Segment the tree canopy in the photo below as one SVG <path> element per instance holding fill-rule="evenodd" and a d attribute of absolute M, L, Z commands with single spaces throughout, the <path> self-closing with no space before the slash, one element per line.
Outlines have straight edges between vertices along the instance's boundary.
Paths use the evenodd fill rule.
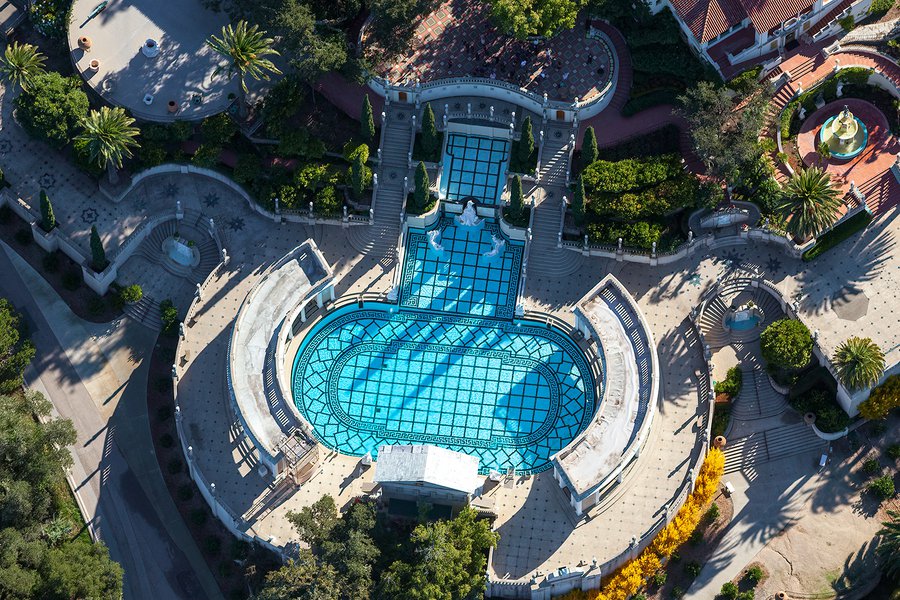
<path fill-rule="evenodd" d="M 89 106 L 88 98 L 82 88 L 82 80 L 78 77 L 65 77 L 54 71 L 34 75 L 29 82 L 27 89 L 22 92 L 16 100 L 18 118 L 23 127 L 33 136 L 44 140 L 53 147 L 60 149 L 69 143 L 81 121 L 88 112 Z"/>
<path fill-rule="evenodd" d="M 681 106 L 677 112 L 687 120 L 695 150 L 705 165 L 709 175 L 718 179 L 723 179 L 733 185 L 740 185 L 759 168 L 759 161 L 763 153 L 758 138 L 764 119 L 767 102 L 766 95 L 755 89 L 746 97 L 737 102 L 728 88 L 704 80 L 677 98 Z"/>
<path fill-rule="evenodd" d="M 785 318 L 772 323 L 763 331 L 760 337 L 761 348 L 763 357 L 770 366 L 777 369 L 794 370 L 803 368 L 810 362 L 812 355 L 813 340 L 807 327 L 801 321 Z"/>
<path fill-rule="evenodd" d="M 27 337 L 25 328 L 20 321 L 20 317 L 6 299 L 0 298 L 0 393 L 11 393 L 22 385 L 22 377 L 25 368 L 35 355 L 35 350 L 33 345 Z"/>
<path fill-rule="evenodd" d="M 524 39 L 530 36 L 542 36 L 549 37 L 564 29 L 572 29 L 576 24 L 579 11 L 582 5 L 581 0 L 490 0 L 492 7 L 492 15 L 499 28 L 509 33 L 518 39 Z"/>

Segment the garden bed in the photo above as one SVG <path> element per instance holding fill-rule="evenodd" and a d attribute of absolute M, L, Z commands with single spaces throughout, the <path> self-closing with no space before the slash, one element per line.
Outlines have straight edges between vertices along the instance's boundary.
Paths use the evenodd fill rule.
<path fill-rule="evenodd" d="M 245 598 L 248 584 L 258 591 L 267 572 L 281 566 L 278 558 L 271 553 L 235 538 L 213 514 L 188 472 L 175 424 L 171 366 L 175 358 L 177 336 L 160 333 L 151 356 L 147 385 L 147 398 L 150 430 L 156 458 L 170 494 L 215 579 L 226 598 Z M 254 574 L 249 582 L 245 574 L 252 565 Z M 235 564 L 235 560 L 247 560 L 242 568 Z"/>
<path fill-rule="evenodd" d="M 94 323 L 107 323 L 122 315 L 122 305 L 117 296 L 117 286 L 111 287 L 109 293 L 101 297 L 85 285 L 81 267 L 60 251 L 47 254 L 34 240 L 30 225 L 24 222 L 6 206 L 0 208 L 0 237 L 12 248 L 33 268 L 37 271 L 79 318 Z"/>
<path fill-rule="evenodd" d="M 660 585 L 654 584 L 652 577 L 650 587 L 645 596 L 651 600 L 669 600 L 673 598 L 680 598 L 693 582 L 702 567 L 714 554 L 725 532 L 733 517 L 733 501 L 719 491 L 711 506 L 717 506 L 718 515 L 713 521 L 705 516 L 691 540 L 679 548 L 666 565 L 664 582 Z"/>

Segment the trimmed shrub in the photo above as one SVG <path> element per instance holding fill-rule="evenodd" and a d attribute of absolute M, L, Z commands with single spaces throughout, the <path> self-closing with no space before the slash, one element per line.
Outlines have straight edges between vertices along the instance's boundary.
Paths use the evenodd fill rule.
<path fill-rule="evenodd" d="M 174 305 L 171 299 L 165 299 L 160 303 L 161 319 L 163 328 L 162 330 L 164 334 L 171 335 L 177 333 L 179 321 L 177 308 Z"/>
<path fill-rule="evenodd" d="M 172 448 L 175 442 L 174 437 L 170 433 L 166 433 L 159 437 L 159 444 L 164 448 Z"/>
<path fill-rule="evenodd" d="M 884 475 L 872 481 L 868 486 L 868 490 L 880 500 L 886 500 L 892 498 L 895 493 L 895 487 L 893 479 L 890 475 Z"/>
<path fill-rule="evenodd" d="M 45 272 L 50 273 L 54 273 L 58 271 L 60 266 L 60 260 L 59 256 L 57 252 L 50 252 L 42 257 L 42 267 Z"/>
<path fill-rule="evenodd" d="M 745 581 L 751 586 L 756 587 L 763 578 L 763 572 L 760 566 L 753 566 L 745 572 L 743 579 Z"/>
<path fill-rule="evenodd" d="M 720 592 L 720 597 L 726 600 L 735 600 L 739 592 L 738 586 L 731 582 L 727 582 L 722 585 Z"/>
<path fill-rule="evenodd" d="M 900 444 L 896 443 L 887 447 L 886 451 L 885 451 L 888 457 L 894 460 L 900 459 Z"/>
<path fill-rule="evenodd" d="M 31 136 L 43 140 L 56 149 L 62 149 L 73 139 L 82 119 L 87 115 L 89 108 L 89 101 L 82 87 L 83 82 L 80 77 L 63 77 L 59 72 L 50 71 L 34 76 L 33 82 L 15 100 L 18 120 Z"/>
<path fill-rule="evenodd" d="M 717 504 L 712 504 L 705 514 L 704 517 L 707 522 L 711 523 L 715 521 L 720 515 L 720 510 Z"/>
<path fill-rule="evenodd" d="M 860 231 L 866 228 L 873 218 L 868 212 L 863 211 L 840 223 L 832 229 L 817 237 L 814 245 L 803 253 L 802 259 L 807 262 L 816 258 L 828 250 L 836 246 Z"/>
<path fill-rule="evenodd" d="M 716 383 L 714 390 L 716 394 L 726 394 L 734 399 L 739 393 L 742 386 L 742 372 L 739 367 L 736 366 L 729 369 L 724 380 Z"/>
<path fill-rule="evenodd" d="M 194 489 L 192 484 L 184 484 L 179 487 L 177 493 L 178 500 L 182 502 L 187 502 L 194 498 Z"/>
<path fill-rule="evenodd" d="M 92 225 L 90 235 L 90 244 L 92 256 L 92 262 L 91 267 L 95 272 L 100 273 L 104 271 L 110 263 L 106 258 L 105 250 L 103 244 L 96 227 Z"/>
<path fill-rule="evenodd" d="M 439 158 L 441 139 L 435 123 L 435 117 L 430 103 L 426 103 L 423 110 L 422 117 L 421 148 L 426 160 L 432 162 L 436 162 Z"/>
<path fill-rule="evenodd" d="M 370 101 L 368 95 L 365 95 L 361 112 L 360 127 L 360 135 L 365 142 L 370 143 L 374 141 L 375 135 L 375 126 L 372 106 Z"/>
<path fill-rule="evenodd" d="M 120 292 L 120 297 L 121 301 L 127 304 L 134 304 L 140 301 L 143 297 L 143 292 L 141 286 L 137 284 L 133 284 L 123 288 Z"/>
<path fill-rule="evenodd" d="M 665 570 L 660 570 L 655 573 L 651 578 L 652 583 L 656 586 L 659 587 L 663 586 L 666 582 L 667 578 L 667 574 Z"/>
<path fill-rule="evenodd" d="M 878 460 L 874 458 L 866 460 L 863 464 L 863 469 L 864 473 L 871 476 L 874 475 L 879 475 L 882 471 L 882 467 Z"/>
<path fill-rule="evenodd" d="M 598 160 L 599 156 L 598 147 L 595 132 L 593 127 L 589 126 L 585 131 L 584 137 L 582 143 L 580 159 L 581 159 L 581 168 L 582 170 L 594 162 Z"/>
<path fill-rule="evenodd" d="M 209 146 L 220 147 L 226 145 L 237 132 L 239 128 L 234 121 L 228 116 L 227 112 L 222 112 L 203 120 L 200 128 L 204 144 Z"/>
<path fill-rule="evenodd" d="M 170 474 L 175 475 L 183 471 L 184 464 L 182 460 L 178 458 L 174 458 L 169 461 L 167 465 L 167 469 Z"/>
<path fill-rule="evenodd" d="M 686 575 L 692 579 L 695 579 L 700 573 L 702 569 L 702 565 L 695 561 L 689 561 L 683 565 L 683 570 Z"/>
<path fill-rule="evenodd" d="M 208 520 L 209 516 L 208 509 L 202 507 L 192 510 L 189 517 L 192 524 L 199 528 L 205 525 Z"/>
<path fill-rule="evenodd" d="M 40 190 L 40 209 L 42 217 L 40 225 L 43 230 L 48 233 L 57 226 L 57 224 L 51 202 L 48 196 L 44 190 Z"/>

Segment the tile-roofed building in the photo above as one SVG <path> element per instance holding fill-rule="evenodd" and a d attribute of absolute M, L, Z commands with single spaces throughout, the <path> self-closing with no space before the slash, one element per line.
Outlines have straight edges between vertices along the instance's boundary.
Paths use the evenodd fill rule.
<path fill-rule="evenodd" d="M 867 12 L 873 0 L 645 0 L 655 14 L 669 7 L 677 20 L 686 39 L 695 52 L 710 62 L 727 79 L 746 69 L 774 58 L 800 43 L 821 41 L 840 31 L 839 19 L 852 15 L 859 21 Z"/>

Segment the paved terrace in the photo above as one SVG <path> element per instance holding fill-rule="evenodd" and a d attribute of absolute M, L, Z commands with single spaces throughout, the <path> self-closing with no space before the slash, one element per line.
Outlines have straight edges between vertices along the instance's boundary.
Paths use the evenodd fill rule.
<path fill-rule="evenodd" d="M 392 82 L 413 81 L 420 79 L 423 83 L 451 77 L 482 77 L 510 82 L 541 95 L 546 93 L 551 100 L 573 101 L 576 97 L 583 100 L 593 97 L 603 89 L 611 77 L 612 49 L 598 35 L 592 35 L 585 15 L 581 16 L 573 29 L 561 32 L 546 42 L 536 43 L 515 40 L 499 31 L 490 20 L 490 6 L 486 1 L 448 0 L 423 19 L 417 29 L 411 50 L 408 54 L 376 66 L 376 73 Z"/>
<path fill-rule="evenodd" d="M 98 1 L 94 0 L 74 0 L 68 42 L 76 68 L 95 91 L 108 102 L 126 108 L 137 116 L 156 121 L 171 121 L 175 119 L 198 119 L 225 110 L 231 102 L 227 95 L 238 93 L 238 83 L 228 78 L 226 72 L 216 73 L 217 66 L 226 62 L 205 45 L 210 34 L 220 35 L 222 27 L 228 23 L 227 13 L 217 13 L 204 8 L 200 0 L 180 0 L 176 3 L 153 0 L 118 0 L 111 2 L 104 11 L 92 19 L 88 18 Z M 159 54 L 147 56 L 141 49 L 150 38 L 156 42 Z M 79 48 L 79 39 L 86 35 L 93 43 L 88 53 Z M 167 103 L 174 100 L 178 109 L 177 113 L 170 113 Z M 154 96 L 151 104 L 144 101 L 147 94 Z M 90 68 L 93 60 L 100 61 L 96 69 Z"/>

